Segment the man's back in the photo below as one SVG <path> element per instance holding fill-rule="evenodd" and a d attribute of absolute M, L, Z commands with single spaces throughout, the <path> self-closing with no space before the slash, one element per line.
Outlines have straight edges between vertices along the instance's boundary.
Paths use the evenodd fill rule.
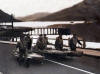
<path fill-rule="evenodd" d="M 57 36 L 55 43 L 55 48 L 58 49 L 62 49 L 63 47 L 63 39 L 58 37 Z"/>

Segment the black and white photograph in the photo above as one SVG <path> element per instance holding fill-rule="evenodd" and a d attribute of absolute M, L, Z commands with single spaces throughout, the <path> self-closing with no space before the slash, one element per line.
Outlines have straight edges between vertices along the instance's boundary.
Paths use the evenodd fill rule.
<path fill-rule="evenodd" d="M 0 74 L 100 74 L 100 0 L 0 0 Z"/>

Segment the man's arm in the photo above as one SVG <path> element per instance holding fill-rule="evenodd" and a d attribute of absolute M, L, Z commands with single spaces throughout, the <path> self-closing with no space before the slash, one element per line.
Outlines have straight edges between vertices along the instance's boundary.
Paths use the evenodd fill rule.
<path fill-rule="evenodd" d="M 81 45 L 83 44 L 77 39 L 77 42 Z"/>

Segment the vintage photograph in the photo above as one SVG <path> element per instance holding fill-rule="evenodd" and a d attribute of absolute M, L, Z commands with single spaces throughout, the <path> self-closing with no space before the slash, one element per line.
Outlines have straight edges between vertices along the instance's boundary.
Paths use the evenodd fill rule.
<path fill-rule="evenodd" d="M 100 74 L 100 22 L 100 0 L 1 0 L 0 3 L 0 74 Z"/>

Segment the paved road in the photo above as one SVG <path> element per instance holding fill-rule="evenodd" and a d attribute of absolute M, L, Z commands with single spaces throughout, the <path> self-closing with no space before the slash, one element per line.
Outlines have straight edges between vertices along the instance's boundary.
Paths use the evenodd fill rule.
<path fill-rule="evenodd" d="M 86 57 L 86 56 L 74 58 L 68 58 L 64 60 L 65 59 L 60 60 L 53 58 L 46 58 L 46 59 L 43 64 L 38 64 L 34 63 L 36 64 L 33 63 L 29 68 L 22 67 L 24 66 L 19 66 L 17 62 L 14 59 L 10 53 L 14 48 L 15 50 L 15 46 L 13 45 L 4 44 L 0 44 L 0 71 L 4 73 L 5 74 L 89 74 L 91 73 L 100 74 L 100 59 L 96 58 Z"/>

